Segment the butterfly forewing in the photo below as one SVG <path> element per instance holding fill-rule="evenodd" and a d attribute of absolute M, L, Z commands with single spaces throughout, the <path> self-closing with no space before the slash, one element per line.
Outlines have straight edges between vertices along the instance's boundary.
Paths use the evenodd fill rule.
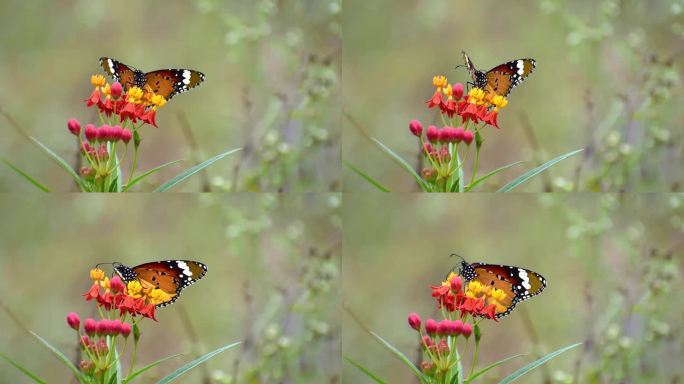
<path fill-rule="evenodd" d="M 486 90 L 505 97 L 532 72 L 536 65 L 535 60 L 527 58 L 510 61 L 500 65 L 488 71 L 486 74 L 487 81 Z"/>
<path fill-rule="evenodd" d="M 116 81 L 120 82 L 126 91 L 133 86 L 140 86 L 143 81 L 144 83 L 144 73 L 132 67 L 110 58 L 102 57 L 100 60 L 100 64 L 106 73 Z"/>

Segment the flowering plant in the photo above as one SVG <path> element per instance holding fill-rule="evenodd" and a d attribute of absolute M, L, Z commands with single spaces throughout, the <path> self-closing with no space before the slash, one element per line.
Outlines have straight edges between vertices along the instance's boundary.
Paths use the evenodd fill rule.
<path fill-rule="evenodd" d="M 107 83 L 103 75 L 91 75 L 91 83 L 94 88 L 89 97 L 84 101 L 87 107 L 96 109 L 100 125 L 89 123 L 83 127 L 77 118 L 67 120 L 67 129 L 74 136 L 81 155 L 79 163 L 84 164 L 77 172 L 61 157 L 33 137 L 28 137 L 42 149 L 66 171 L 70 174 L 81 191 L 88 192 L 125 192 L 147 177 L 180 160 L 172 161 L 154 168 L 134 177 L 137 167 L 142 128 L 146 125 L 158 128 L 156 120 L 157 110 L 168 102 L 162 95 L 156 94 L 148 87 L 144 90 L 136 86 L 131 87 L 125 92 L 120 82 Z M 165 191 L 218 160 L 239 150 L 238 148 L 218 155 L 187 170 L 156 189 L 156 191 Z M 34 185 L 44 191 L 49 192 L 48 188 L 17 167 L 3 160 L 9 166 Z M 124 180 L 122 167 L 130 151 L 132 154 L 128 175 Z"/>
<path fill-rule="evenodd" d="M 425 103 L 428 108 L 439 110 L 439 118 L 443 126 L 430 125 L 425 129 L 422 123 L 415 119 L 409 122 L 409 132 L 418 139 L 422 163 L 426 164 L 418 172 L 406 161 L 388 147 L 375 138 L 371 138 L 383 151 L 395 160 L 408 172 L 412 175 L 421 189 L 427 192 L 466 192 L 474 190 L 479 184 L 502 171 L 521 163 L 517 162 L 503 166 L 484 175 L 478 177 L 480 153 L 483 146 L 485 128 L 489 126 L 499 129 L 498 116 L 499 112 L 508 105 L 508 100 L 503 96 L 474 87 L 466 94 L 463 83 L 450 84 L 446 76 L 433 76 L 433 86 L 437 89 Z M 499 189 L 502 193 L 509 191 L 559 162 L 581 151 L 577 150 L 560 156 L 529 171 Z M 381 190 L 388 191 L 382 184 L 357 168 L 346 164 L 355 172 Z M 465 172 L 466 167 L 471 168 L 469 177 Z M 469 158 L 473 156 L 472 165 L 468 166 Z"/>
<path fill-rule="evenodd" d="M 375 337 L 406 364 L 422 384 L 455 384 L 470 383 L 495 367 L 521 355 L 517 355 L 506 358 L 477 371 L 475 370 L 478 360 L 480 342 L 482 338 L 480 323 L 485 320 L 497 320 L 496 313 L 503 312 L 506 295 L 504 291 L 473 281 L 464 283 L 460 276 L 452 272 L 440 285 L 431 286 L 432 296 L 437 302 L 437 307 L 440 311 L 441 319 L 428 318 L 423 325 L 421 317 L 415 313 L 408 314 L 408 325 L 417 332 L 422 354 L 418 367 L 409 358 L 377 334 L 370 332 Z M 509 383 L 558 355 L 579 345 L 578 343 L 557 350 L 525 366 L 504 379 L 499 383 Z M 379 383 L 384 382 L 358 363 L 348 360 L 355 366 Z M 468 370 L 463 365 L 463 357 L 472 350 L 472 356 Z"/>
<path fill-rule="evenodd" d="M 138 348 L 141 335 L 139 324 L 146 318 L 156 321 L 155 314 L 155 306 L 168 300 L 168 294 L 161 289 L 144 287 L 137 279 L 124 284 L 119 276 L 107 277 L 102 269 L 96 268 L 89 271 L 93 283 L 88 291 L 82 295 L 86 301 L 93 301 L 96 305 L 98 319 L 88 318 L 81 325 L 81 318 L 76 312 L 70 312 L 66 318 L 67 325 L 76 332 L 79 348 L 78 364 L 76 365 L 61 352 L 35 333 L 30 333 L 53 352 L 64 364 L 68 366 L 79 383 L 90 384 L 129 383 L 148 370 L 169 359 L 179 356 L 178 354 L 165 357 L 136 370 L 134 369 L 138 355 Z M 239 345 L 240 341 L 225 346 L 202 356 L 176 370 L 157 383 L 166 383 L 188 372 L 193 368 L 219 353 Z M 0 356 L 22 371 L 36 383 L 46 383 L 29 370 L 15 362 L 5 355 Z M 122 361 L 128 357 L 128 369 L 125 375 Z"/>

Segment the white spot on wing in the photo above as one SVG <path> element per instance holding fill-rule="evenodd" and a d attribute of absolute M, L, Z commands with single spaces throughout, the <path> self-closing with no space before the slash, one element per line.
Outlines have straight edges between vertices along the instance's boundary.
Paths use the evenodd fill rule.
<path fill-rule="evenodd" d="M 529 281 L 529 277 L 526 270 L 519 268 L 519 277 L 521 278 L 522 282 L 522 286 L 527 290 L 531 289 L 531 285 Z"/>

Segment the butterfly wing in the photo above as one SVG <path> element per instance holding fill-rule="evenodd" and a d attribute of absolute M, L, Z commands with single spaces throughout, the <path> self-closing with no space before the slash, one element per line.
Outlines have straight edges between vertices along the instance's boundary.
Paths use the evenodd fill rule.
<path fill-rule="evenodd" d="M 145 75 L 142 71 L 113 59 L 105 57 L 99 59 L 100 64 L 106 73 L 116 81 L 120 82 L 124 88 L 125 91 L 134 86 L 142 86 L 144 83 Z"/>
<path fill-rule="evenodd" d="M 485 90 L 505 97 L 531 73 L 536 66 L 536 60 L 527 58 L 510 61 L 493 68 L 486 73 L 486 82 L 484 86 Z"/>
<path fill-rule="evenodd" d="M 204 276 L 207 272 L 207 268 L 205 264 L 196 261 L 184 260 L 168 260 L 142 264 L 130 269 L 135 273 L 137 278 L 145 288 L 157 288 L 162 290 L 170 296 L 170 300 L 157 306 L 165 306 L 174 302 L 180 295 L 183 289 L 193 284 Z"/>
<path fill-rule="evenodd" d="M 145 74 L 145 79 L 144 86 L 149 86 L 155 94 L 160 94 L 168 100 L 178 93 L 183 93 L 203 82 L 205 77 L 203 73 L 194 70 L 182 69 L 165 69 L 151 72 Z"/>

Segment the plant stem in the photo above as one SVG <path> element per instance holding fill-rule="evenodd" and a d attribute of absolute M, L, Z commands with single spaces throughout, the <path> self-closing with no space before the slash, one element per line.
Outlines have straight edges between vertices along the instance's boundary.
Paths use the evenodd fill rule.
<path fill-rule="evenodd" d="M 468 377 L 472 376 L 473 373 L 478 359 L 479 345 L 479 340 L 476 340 L 475 347 L 474 355 L 473 360 L 471 366 L 470 373 L 469 371 Z"/>
<path fill-rule="evenodd" d="M 476 152 L 476 156 L 474 162 L 473 168 L 470 181 L 468 184 L 471 185 L 473 182 L 475 178 L 476 173 L 478 168 L 479 160 L 479 156 L 481 147 L 479 146 L 477 146 Z"/>

